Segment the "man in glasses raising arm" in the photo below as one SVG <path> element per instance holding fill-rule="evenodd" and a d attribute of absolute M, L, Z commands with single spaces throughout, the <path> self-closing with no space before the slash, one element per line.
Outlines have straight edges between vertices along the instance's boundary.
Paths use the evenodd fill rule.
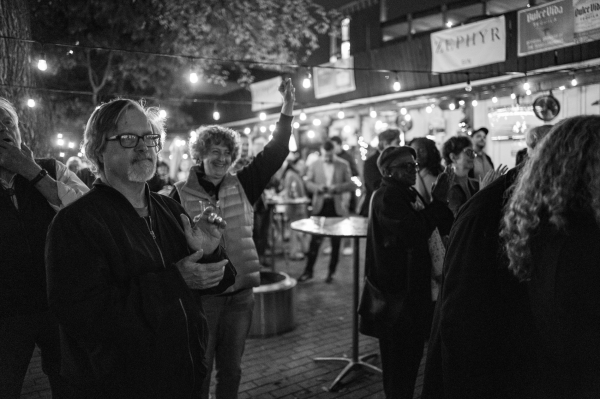
<path fill-rule="evenodd" d="M 206 372 L 204 361 L 207 331 L 206 320 L 195 299 L 199 294 L 223 292 L 233 282 L 234 274 L 219 243 L 225 223 L 206 210 L 193 227 L 183 208 L 170 198 L 150 192 L 146 183 L 153 175 L 164 129 L 154 109 L 146 109 L 132 100 L 119 99 L 100 106 L 91 116 L 84 132 L 84 150 L 99 177 L 89 194 L 59 213 L 50 227 L 46 252 L 48 272 L 48 294 L 50 307 L 59 320 L 63 358 L 61 372 L 81 398 L 189 398 L 198 395 Z"/>

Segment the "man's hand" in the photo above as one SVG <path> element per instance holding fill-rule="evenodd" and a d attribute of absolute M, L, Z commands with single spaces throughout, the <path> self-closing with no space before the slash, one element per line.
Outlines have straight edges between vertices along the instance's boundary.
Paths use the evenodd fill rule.
<path fill-rule="evenodd" d="M 23 143 L 20 149 L 4 141 L 0 140 L 0 167 L 8 170 L 11 172 L 21 175 L 30 181 L 32 179 L 38 174 L 41 169 L 35 162 L 32 151 Z"/>
<path fill-rule="evenodd" d="M 198 215 L 194 220 L 194 226 L 193 228 L 187 216 L 181 213 L 181 219 L 183 223 L 186 239 L 189 246 L 195 251 L 204 250 L 205 253 L 210 254 L 217 248 L 220 242 L 224 228 L 226 227 L 226 222 L 214 212 L 216 210 L 212 207 L 207 207 L 202 214 Z"/>
<path fill-rule="evenodd" d="M 447 203 L 447 195 L 450 188 L 454 184 L 455 174 L 453 168 L 449 164 L 443 172 L 439 174 L 432 188 L 432 197 L 437 200 Z"/>
<path fill-rule="evenodd" d="M 283 99 L 282 114 L 290 116 L 294 115 L 293 114 L 293 108 L 295 101 L 295 89 L 292 83 L 291 78 L 285 78 L 282 82 L 278 88 L 278 90 L 282 96 Z"/>
<path fill-rule="evenodd" d="M 180 260 L 176 265 L 188 287 L 192 289 L 207 289 L 216 286 L 223 278 L 225 266 L 229 260 L 225 259 L 215 263 L 196 263 L 203 255 L 203 251 L 200 250 Z"/>

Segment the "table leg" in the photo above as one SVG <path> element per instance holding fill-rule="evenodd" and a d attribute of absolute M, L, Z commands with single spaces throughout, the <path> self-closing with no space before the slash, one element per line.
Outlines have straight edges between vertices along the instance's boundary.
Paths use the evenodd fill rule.
<path fill-rule="evenodd" d="M 352 358 L 339 357 L 315 358 L 314 361 L 342 361 L 348 363 L 332 383 L 329 389 L 331 391 L 335 391 L 337 386 L 348 373 L 355 369 L 365 368 L 371 371 L 382 373 L 382 371 L 375 366 L 366 362 L 367 359 L 377 357 L 377 353 L 361 356 L 359 358 L 359 351 L 358 346 L 359 342 L 358 329 L 358 316 L 357 312 L 359 299 L 359 243 L 359 238 L 355 236 L 354 240 L 353 263 L 353 306 L 352 313 L 353 317 L 352 322 Z"/>

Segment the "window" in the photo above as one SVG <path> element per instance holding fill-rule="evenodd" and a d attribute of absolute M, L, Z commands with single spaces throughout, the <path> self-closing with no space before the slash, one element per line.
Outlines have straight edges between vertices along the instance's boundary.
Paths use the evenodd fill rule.
<path fill-rule="evenodd" d="M 382 27 L 382 38 L 383 42 L 386 42 L 408 36 L 409 32 L 409 22 L 401 22 L 388 26 Z"/>

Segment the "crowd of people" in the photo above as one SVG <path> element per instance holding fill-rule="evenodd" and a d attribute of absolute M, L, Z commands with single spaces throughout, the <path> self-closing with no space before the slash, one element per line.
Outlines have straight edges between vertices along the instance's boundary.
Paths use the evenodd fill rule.
<path fill-rule="evenodd" d="M 425 343 L 429 339 L 422 398 L 594 398 L 600 396 L 600 299 L 595 286 L 600 277 L 598 242 L 600 235 L 600 116 L 581 116 L 530 129 L 526 134 L 527 153 L 514 168 L 495 164 L 485 151 L 487 128 L 447 139 L 439 151 L 434 141 L 420 137 L 401 147 L 399 129 L 381 131 L 377 149 L 363 164 L 364 195 L 360 203 L 354 194 L 361 174 L 352 155 L 344 150 L 341 137 L 330 137 L 312 161 L 288 150 L 296 91 L 288 78 L 278 87 L 284 103 L 272 139 L 251 138 L 219 125 L 201 126 L 189 150 L 196 162 L 185 180 L 174 181 L 158 156 L 163 144 L 164 122 L 155 110 L 128 99 L 115 99 L 96 108 L 85 126 L 83 146 L 87 166 L 76 156 L 65 162 L 37 158 L 21 139 L 18 113 L 9 101 L 0 97 L 0 253 L 3 259 L 0 277 L 0 398 L 18 398 L 35 345 L 41 349 L 42 365 L 55 398 L 208 398 L 214 368 L 216 399 L 236 398 L 242 375 L 241 365 L 254 307 L 253 287 L 258 286 L 268 247 L 269 214 L 264 193 L 271 188 L 290 198 L 310 198 L 310 205 L 289 205 L 284 212 L 287 223 L 309 216 L 334 217 L 355 213 L 369 218 L 364 273 L 386 301 L 382 314 L 370 320 L 380 345 L 384 392 L 387 398 L 412 398 Z M 307 262 L 298 282 L 311 281 L 323 238 L 290 232 L 288 249 L 291 259 Z M 343 242 L 332 237 L 326 284 L 333 282 Z"/>

